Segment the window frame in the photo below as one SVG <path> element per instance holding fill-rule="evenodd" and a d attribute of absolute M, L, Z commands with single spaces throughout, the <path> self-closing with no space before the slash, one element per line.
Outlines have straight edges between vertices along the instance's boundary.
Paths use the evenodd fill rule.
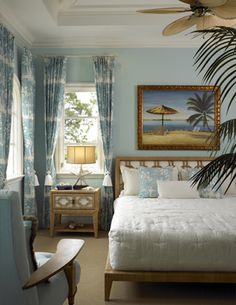
<path fill-rule="evenodd" d="M 22 116 L 21 93 L 21 86 L 18 77 L 14 73 L 13 82 L 13 96 L 11 129 L 10 142 L 8 161 L 6 179 L 7 181 L 11 181 L 17 178 L 23 177 L 23 141 L 22 120 Z M 14 165 L 9 169 L 10 161 Z"/>
<path fill-rule="evenodd" d="M 55 153 L 55 163 L 57 176 L 63 177 L 74 176 L 71 172 L 72 171 L 63 171 L 61 170 L 63 166 L 64 158 L 64 123 L 65 121 L 64 112 L 63 110 L 60 129 L 58 135 L 57 143 Z M 105 174 L 104 173 L 104 157 L 102 145 L 101 131 L 99 130 L 98 130 L 97 139 L 97 143 L 98 165 L 99 167 L 97 171 L 92 173 L 87 176 L 88 178 L 92 176 L 93 178 L 98 177 Z M 86 82 L 86 83 L 79 82 L 77 83 L 67 83 L 65 86 L 65 93 L 76 92 L 76 91 L 85 92 L 96 92 L 96 90 L 95 83 L 90 83 Z M 98 124 L 100 130 L 100 125 L 98 121 Z M 99 120 L 99 115 L 98 118 Z"/>

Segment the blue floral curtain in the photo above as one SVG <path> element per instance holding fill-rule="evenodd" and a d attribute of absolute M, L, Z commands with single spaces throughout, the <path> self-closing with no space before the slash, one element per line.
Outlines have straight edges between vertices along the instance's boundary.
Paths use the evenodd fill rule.
<path fill-rule="evenodd" d="M 101 221 L 103 229 L 109 230 L 112 217 L 113 213 L 113 204 L 114 196 L 113 189 L 110 176 L 112 164 L 112 131 L 113 109 L 113 98 L 114 76 L 114 66 L 115 58 L 112 56 L 95 56 L 93 58 L 95 77 L 95 81 L 100 121 L 100 127 L 101 129 L 103 146 L 105 161 L 105 175 L 103 183 L 104 188 L 102 194 L 102 221 Z"/>
<path fill-rule="evenodd" d="M 62 109 L 64 102 L 64 91 L 66 79 L 66 57 L 48 57 L 44 59 L 44 86 L 45 118 L 45 125 L 46 147 L 46 174 L 45 183 L 44 200 L 42 225 L 45 229 L 49 224 L 49 201 L 51 185 L 55 184 L 56 172 L 55 174 L 54 156 L 60 121 L 61 119 Z"/>
<path fill-rule="evenodd" d="M 35 71 L 33 61 L 33 57 L 31 51 L 25 48 L 23 51 L 21 67 L 21 84 L 22 88 L 21 92 L 22 106 L 22 115 L 24 151 L 24 215 L 37 215 L 37 208 L 35 198 L 35 182 L 34 159 L 34 119 L 35 97 Z"/>
<path fill-rule="evenodd" d="M 0 189 L 4 188 L 6 177 L 7 164 L 8 160 L 10 140 L 11 122 L 11 117 L 13 97 L 13 86 L 14 64 L 14 36 L 0 23 Z"/>

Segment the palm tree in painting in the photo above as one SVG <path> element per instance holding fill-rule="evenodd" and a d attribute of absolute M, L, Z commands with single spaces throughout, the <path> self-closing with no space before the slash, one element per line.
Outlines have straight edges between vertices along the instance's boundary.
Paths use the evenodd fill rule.
<path fill-rule="evenodd" d="M 195 92 L 194 97 L 190 97 L 187 102 L 188 107 L 187 108 L 188 110 L 196 112 L 194 114 L 190 116 L 187 120 L 193 127 L 195 127 L 201 123 L 202 123 L 203 129 L 207 128 L 206 129 L 210 132 L 212 132 L 207 121 L 212 120 L 214 121 L 214 117 L 211 115 L 214 114 L 214 97 L 213 93 L 204 92 L 202 96 L 196 93 Z"/>

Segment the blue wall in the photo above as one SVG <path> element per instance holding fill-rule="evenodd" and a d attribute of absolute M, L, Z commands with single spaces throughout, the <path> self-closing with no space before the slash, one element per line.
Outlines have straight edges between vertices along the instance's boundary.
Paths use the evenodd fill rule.
<path fill-rule="evenodd" d="M 114 113 L 113 145 L 114 157 L 119 155 L 170 156 L 205 156 L 210 154 L 206 151 L 189 151 L 137 150 L 137 97 L 136 90 L 138 85 L 202 85 L 201 76 L 198 76 L 193 65 L 193 59 L 196 49 L 186 48 L 161 48 L 157 49 L 34 49 L 33 53 L 40 56 L 37 57 L 37 89 L 36 112 L 35 162 L 41 185 L 37 191 L 38 197 L 43 198 L 43 187 L 45 172 L 45 151 L 44 124 L 43 85 L 42 55 L 73 55 L 68 58 L 67 67 L 67 82 L 94 82 L 92 58 L 86 55 L 116 55 L 115 76 Z M 223 104 L 222 111 L 222 121 L 225 120 L 225 107 Z M 95 185 L 101 184 L 101 179 L 98 181 L 94 181 Z"/>
<path fill-rule="evenodd" d="M 137 150 L 137 97 L 136 90 L 138 85 L 202 85 L 201 77 L 198 75 L 193 66 L 193 57 L 196 50 L 192 49 L 162 48 L 158 49 L 80 49 L 76 50 L 60 49 L 53 50 L 41 49 L 34 50 L 35 54 L 72 55 L 82 55 L 86 54 L 93 55 L 114 54 L 116 58 L 115 74 L 114 117 L 113 139 L 114 157 L 118 155 L 144 155 L 149 156 L 160 155 L 207 155 L 207 151 L 144 151 Z M 94 82 L 92 59 L 89 57 L 69 57 L 67 65 L 67 82 Z M 41 117 L 36 120 L 42 124 L 36 124 L 38 127 L 36 131 L 37 136 L 36 138 L 40 145 L 39 155 L 42 156 L 41 152 L 43 149 L 41 145 L 43 127 L 42 128 L 43 106 L 42 87 L 39 83 L 37 94 L 37 115 Z M 42 82 L 42 57 L 39 62 L 39 70 L 37 76 Z"/>

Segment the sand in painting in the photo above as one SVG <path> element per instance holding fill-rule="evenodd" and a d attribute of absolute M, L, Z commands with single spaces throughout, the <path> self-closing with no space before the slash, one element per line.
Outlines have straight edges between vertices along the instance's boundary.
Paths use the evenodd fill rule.
<path fill-rule="evenodd" d="M 198 146 L 205 145 L 207 144 L 207 140 L 212 133 L 204 131 L 197 131 L 199 132 L 184 130 L 176 130 L 172 131 L 164 132 L 164 136 L 157 132 L 143 133 L 143 144 L 150 145 L 156 145 L 154 144 L 161 145 L 185 145 L 192 146 L 190 145 Z"/>

